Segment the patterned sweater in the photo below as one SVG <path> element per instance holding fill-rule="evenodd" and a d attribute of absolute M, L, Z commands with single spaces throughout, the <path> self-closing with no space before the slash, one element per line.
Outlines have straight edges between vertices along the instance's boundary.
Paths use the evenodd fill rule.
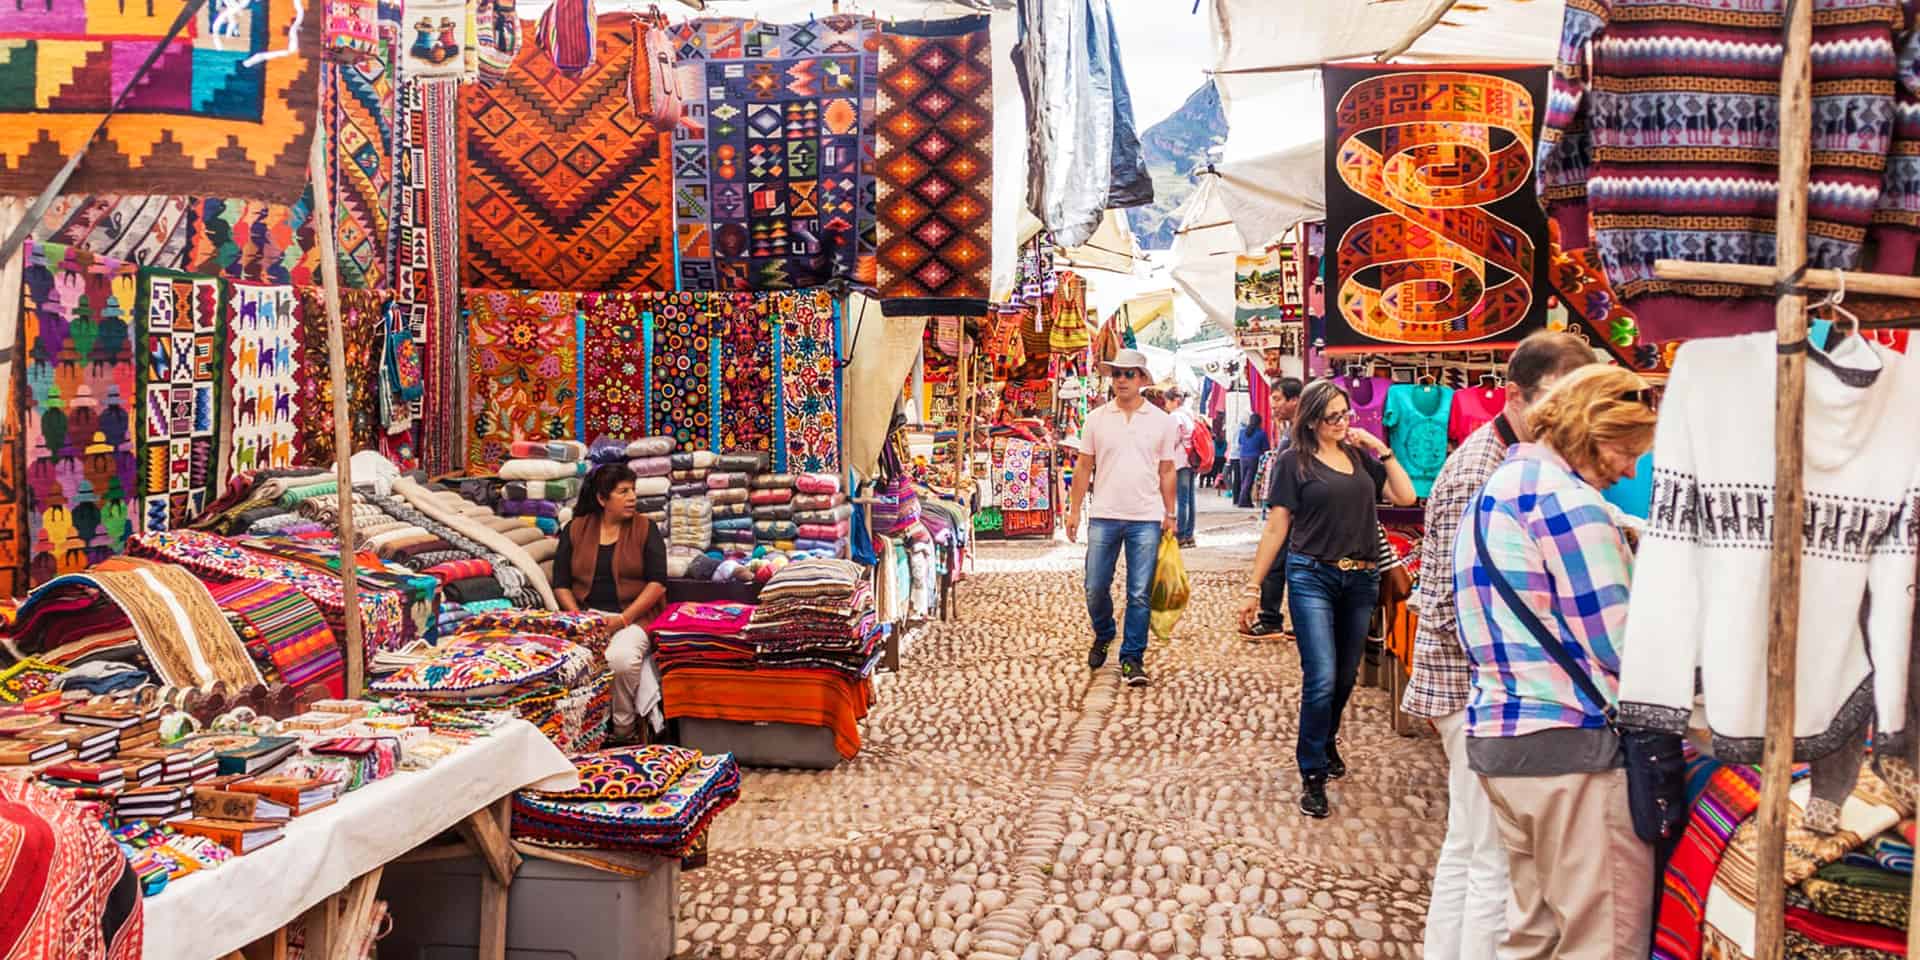
<path fill-rule="evenodd" d="M 1553 74 L 1538 161 L 1537 189 L 1568 250 L 1593 244 L 1612 286 L 1635 309 L 1645 338 L 1656 341 L 1755 330 L 1772 325 L 1772 301 L 1752 287 L 1657 280 L 1652 273 L 1655 259 L 1772 265 L 1778 181 L 1778 120 L 1784 0 L 1567 0 L 1562 41 Z M 1813 137 L 1808 242 L 1811 266 L 1858 270 L 1871 229 L 1880 251 L 1876 269 L 1909 274 L 1920 229 L 1920 43 L 1909 29 L 1917 0 L 1813 0 Z M 1755 299 L 1704 309 L 1697 297 Z"/>

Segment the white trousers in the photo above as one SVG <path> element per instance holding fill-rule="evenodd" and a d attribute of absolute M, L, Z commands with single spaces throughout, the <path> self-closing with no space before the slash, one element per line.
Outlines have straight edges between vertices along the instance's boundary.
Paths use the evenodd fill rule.
<path fill-rule="evenodd" d="M 611 723 L 613 730 L 624 733 L 633 729 L 639 716 L 645 716 L 655 731 L 664 727 L 660 679 L 652 656 L 649 638 L 641 627 L 634 625 L 618 630 L 610 640 L 606 653 L 606 662 L 613 676 L 611 695 Z"/>
<path fill-rule="evenodd" d="M 1436 866 L 1424 937 L 1424 960 L 1494 960 L 1496 946 L 1506 934 L 1508 904 L 1511 897 L 1507 854 L 1500 836 L 1497 817 L 1478 775 L 1469 770 L 1466 754 L 1465 710 L 1436 719 L 1449 767 L 1448 825 Z"/>

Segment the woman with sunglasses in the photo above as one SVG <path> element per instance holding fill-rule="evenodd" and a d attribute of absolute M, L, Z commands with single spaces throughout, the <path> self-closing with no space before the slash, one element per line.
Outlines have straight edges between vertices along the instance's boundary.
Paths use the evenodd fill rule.
<path fill-rule="evenodd" d="M 1342 714 L 1356 681 L 1370 617 L 1380 592 L 1377 503 L 1383 496 L 1399 507 L 1416 502 L 1411 480 L 1386 442 L 1351 425 L 1352 409 L 1348 393 L 1332 380 L 1317 380 L 1303 390 L 1291 433 L 1291 445 L 1276 461 L 1267 503 L 1271 509 L 1245 592 L 1240 618 L 1244 630 L 1258 615 L 1261 585 L 1276 558 L 1285 551 L 1287 595 L 1303 671 L 1296 756 L 1303 787 L 1298 803 L 1302 812 L 1317 819 L 1331 815 L 1325 784 L 1347 773 L 1336 746 Z"/>

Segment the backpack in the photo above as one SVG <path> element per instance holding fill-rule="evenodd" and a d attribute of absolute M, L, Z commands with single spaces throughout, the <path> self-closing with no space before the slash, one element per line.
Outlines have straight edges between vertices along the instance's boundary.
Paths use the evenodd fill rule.
<path fill-rule="evenodd" d="M 1191 451 L 1189 455 L 1189 466 L 1197 472 L 1203 474 L 1211 471 L 1216 461 L 1216 452 L 1215 443 L 1210 426 L 1196 420 L 1191 437 Z"/>

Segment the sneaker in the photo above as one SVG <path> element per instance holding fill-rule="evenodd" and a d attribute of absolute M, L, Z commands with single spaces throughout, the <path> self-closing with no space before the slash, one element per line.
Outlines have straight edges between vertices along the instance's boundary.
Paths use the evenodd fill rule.
<path fill-rule="evenodd" d="M 1268 622 L 1263 620 L 1256 620 L 1252 625 L 1241 628 L 1238 632 L 1241 637 L 1250 642 L 1262 642 L 1283 639 L 1289 636 L 1282 625 Z"/>
<path fill-rule="evenodd" d="M 1316 819 L 1323 819 L 1329 817 L 1331 812 L 1324 781 L 1311 780 L 1303 783 L 1298 802 L 1299 808 L 1303 814 Z"/>
<path fill-rule="evenodd" d="M 1150 680 L 1140 663 L 1123 662 L 1121 666 L 1121 678 L 1126 685 L 1136 687 L 1148 685 Z"/>
<path fill-rule="evenodd" d="M 1330 745 L 1328 749 L 1328 756 L 1327 779 L 1332 780 L 1341 780 L 1347 775 L 1347 769 L 1335 746 Z"/>
<path fill-rule="evenodd" d="M 1104 666 L 1107 661 L 1111 641 L 1104 642 L 1095 640 L 1088 655 L 1087 662 L 1090 670 L 1098 670 Z"/>
<path fill-rule="evenodd" d="M 1183 549 L 1194 549 L 1197 545 L 1195 538 L 1190 537 L 1186 538 L 1182 538 L 1177 541 L 1179 547 Z"/>

